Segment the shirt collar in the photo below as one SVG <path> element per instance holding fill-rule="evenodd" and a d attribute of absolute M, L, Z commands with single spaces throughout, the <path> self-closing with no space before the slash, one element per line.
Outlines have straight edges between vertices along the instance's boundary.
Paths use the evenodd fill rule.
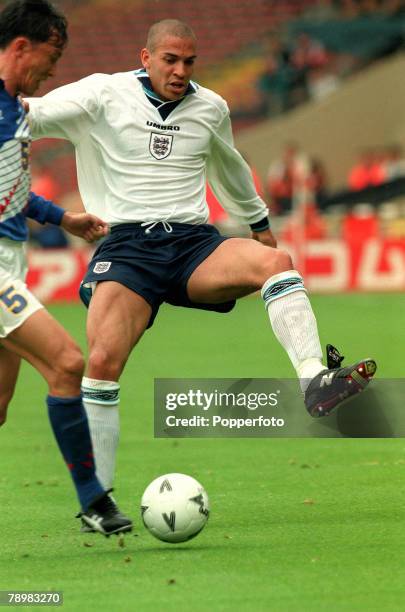
<path fill-rule="evenodd" d="M 190 81 L 184 96 L 174 101 L 165 101 L 160 98 L 153 90 L 152 84 L 146 70 L 142 68 L 135 71 L 135 75 L 141 83 L 145 93 L 148 97 L 153 99 L 163 104 L 174 102 L 178 102 L 188 95 L 196 93 L 198 87 L 196 83 Z"/>
<path fill-rule="evenodd" d="M 142 86 L 146 97 L 149 101 L 157 110 L 164 121 L 168 118 L 171 112 L 189 95 L 196 93 L 198 87 L 196 83 L 190 81 L 184 96 L 176 100 L 171 101 L 171 100 L 166 101 L 161 99 L 153 90 L 151 82 L 146 70 L 143 68 L 135 71 L 135 74 Z"/>

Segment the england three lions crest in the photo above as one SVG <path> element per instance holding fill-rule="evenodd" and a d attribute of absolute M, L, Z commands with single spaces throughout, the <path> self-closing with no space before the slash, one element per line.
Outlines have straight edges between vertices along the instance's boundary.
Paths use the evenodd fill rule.
<path fill-rule="evenodd" d="M 169 156 L 171 152 L 173 140 L 174 136 L 169 134 L 164 134 L 152 132 L 150 139 L 149 150 L 153 157 L 159 160 L 163 159 Z"/>

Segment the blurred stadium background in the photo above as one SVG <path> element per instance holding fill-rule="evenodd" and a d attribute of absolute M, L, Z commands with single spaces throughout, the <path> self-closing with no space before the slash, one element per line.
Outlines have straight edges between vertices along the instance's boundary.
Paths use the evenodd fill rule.
<path fill-rule="evenodd" d="M 70 44 L 58 67 L 56 77 L 44 85 L 40 94 L 95 72 L 115 72 L 139 68 L 139 51 L 144 44 L 149 26 L 158 19 L 173 17 L 187 21 L 195 30 L 200 44 L 195 80 L 218 91 L 230 104 L 237 145 L 250 164 L 259 190 L 272 212 L 274 230 L 280 241 L 287 244 L 312 291 L 381 290 L 401 290 L 405 288 L 405 122 L 404 118 L 405 74 L 404 38 L 405 34 L 405 0 L 206 0 L 202 4 L 191 0 L 61 0 L 56 3 L 66 12 L 70 23 Z M 77 285 L 88 259 L 87 251 L 54 228 L 41 228 L 33 222 L 30 283 L 43 300 L 75 299 Z M 80 210 L 73 150 L 68 142 L 44 139 L 33 145 L 33 189 L 73 210 Z M 212 221 L 230 235 L 243 235 L 247 230 L 236 225 L 208 192 Z"/>

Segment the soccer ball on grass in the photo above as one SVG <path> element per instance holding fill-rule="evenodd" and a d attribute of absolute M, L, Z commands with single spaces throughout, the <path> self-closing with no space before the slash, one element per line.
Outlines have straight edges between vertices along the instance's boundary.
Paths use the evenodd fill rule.
<path fill-rule="evenodd" d="M 190 476 L 177 473 L 161 475 L 150 483 L 142 496 L 141 507 L 142 518 L 145 526 L 151 534 L 162 541 L 174 543 L 187 541 L 196 536 L 204 527 L 208 519 L 210 509 L 208 497 L 202 485 L 196 480 Z"/>

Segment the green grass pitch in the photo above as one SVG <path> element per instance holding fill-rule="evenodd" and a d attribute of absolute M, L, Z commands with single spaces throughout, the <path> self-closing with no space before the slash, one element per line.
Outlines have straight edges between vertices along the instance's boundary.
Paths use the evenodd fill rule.
<path fill-rule="evenodd" d="M 122 379 L 121 406 L 122 431 L 115 492 L 120 506 L 136 520 L 136 532 L 125 537 L 125 547 L 119 547 L 117 539 L 79 533 L 79 522 L 73 518 L 78 509 L 72 488 L 48 426 L 44 400 L 46 385 L 30 367 L 24 366 L 6 426 L 0 430 L 1 458 L 0 487 L 0 590 L 63 590 L 65 611 L 231 610 L 316 611 L 404 610 L 405 596 L 403 569 L 405 562 L 405 439 L 205 439 L 157 440 L 153 438 L 153 378 L 158 377 L 294 377 L 290 363 L 273 336 L 259 297 L 241 299 L 236 309 L 227 316 L 165 307 L 132 356 Z M 311 299 L 318 319 L 322 343 L 333 342 L 346 354 L 346 362 L 371 355 L 378 360 L 380 378 L 405 376 L 405 295 L 374 295 L 315 296 Z M 174 471 L 189 473 L 205 484 L 213 509 L 207 528 L 193 541 L 180 545 L 163 544 L 151 537 L 140 524 L 139 505 L 143 490 L 156 475 Z M 79 306 L 52 306 L 51 311 L 84 346 L 85 311 Z"/>

